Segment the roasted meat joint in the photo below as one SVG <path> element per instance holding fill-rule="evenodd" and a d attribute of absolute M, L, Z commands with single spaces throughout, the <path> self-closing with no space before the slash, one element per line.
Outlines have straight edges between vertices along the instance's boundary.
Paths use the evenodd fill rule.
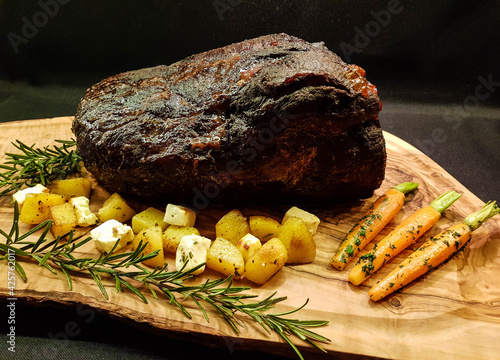
<path fill-rule="evenodd" d="M 284 34 L 274 34 L 244 41 L 191 56 L 175 63 L 122 73 L 105 79 L 89 88 L 80 103 L 72 127 L 85 165 L 101 185 L 111 191 L 174 202 L 180 202 L 201 209 L 210 204 L 273 203 L 318 203 L 353 200 L 371 196 L 384 179 L 386 158 L 385 143 L 378 118 L 381 105 L 376 89 L 366 78 L 364 70 L 355 65 L 347 64 L 321 43 L 312 43 Z"/>

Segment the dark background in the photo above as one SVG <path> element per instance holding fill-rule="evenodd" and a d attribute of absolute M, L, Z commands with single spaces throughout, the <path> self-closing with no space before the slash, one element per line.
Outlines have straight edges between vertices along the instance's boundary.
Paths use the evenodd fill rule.
<path fill-rule="evenodd" d="M 337 0 L 271 1 L 211 0 L 207 1 L 53 0 L 30 1 L 20 0 L 0 0 L 0 121 L 7 121 L 73 115 L 80 99 L 88 87 L 106 77 L 124 71 L 174 62 L 192 54 L 264 34 L 285 32 L 312 42 L 321 41 L 345 60 L 363 67 L 369 80 L 377 86 L 383 103 L 383 110 L 380 116 L 383 128 L 422 150 L 484 201 L 499 199 L 500 154 L 500 1 L 351 1 Z M 249 356 L 224 349 L 216 351 L 158 337 L 98 314 L 90 326 L 72 309 L 30 308 L 18 308 L 18 359 L 30 358 L 37 348 L 42 358 L 173 359 L 213 354 L 225 359 Z M 82 331 L 69 342 L 54 342 L 49 335 L 59 333 L 69 321 L 78 322 Z M 1 349 L 0 359 L 7 355 Z"/>
<path fill-rule="evenodd" d="M 500 80 L 500 32 L 499 27 L 500 5 L 499 1 L 349 1 L 337 0 L 321 1 L 221 0 L 199 1 L 129 1 L 63 0 L 54 7 L 55 0 L 0 0 L 0 121 L 13 120 L 74 114 L 77 103 L 89 86 L 108 76 L 124 71 L 174 62 L 192 54 L 269 33 L 285 32 L 312 42 L 322 41 L 346 61 L 355 63 L 366 69 L 369 80 L 378 86 L 383 101 L 445 103 L 461 104 L 466 97 L 474 93 L 479 76 Z M 481 102 L 481 107 L 498 105 L 500 97 L 498 93 Z M 357 51 L 346 51 L 349 46 L 357 47 Z M 397 10 L 390 14 L 388 6 Z M 25 39 L 14 41 L 16 35 Z"/>

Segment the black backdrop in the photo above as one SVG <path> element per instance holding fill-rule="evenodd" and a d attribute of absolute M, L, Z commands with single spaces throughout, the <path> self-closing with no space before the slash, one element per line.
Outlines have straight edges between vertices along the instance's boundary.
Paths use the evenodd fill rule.
<path fill-rule="evenodd" d="M 500 79 L 498 61 L 500 57 L 500 1 L 410 1 L 406 0 L 368 1 L 320 0 L 286 1 L 257 0 L 253 1 L 233 0 L 170 1 L 166 0 L 110 0 L 106 1 L 88 0 L 0 0 L 0 73 L 2 102 L 15 95 L 20 86 L 26 86 L 37 101 L 37 87 L 48 87 L 49 92 L 58 86 L 68 88 L 65 104 L 43 105 L 36 111 L 18 100 L 19 109 L 0 113 L 0 120 L 7 120 L 54 115 L 71 115 L 86 88 L 105 77 L 124 71 L 161 64 L 169 64 L 192 54 L 263 34 L 284 32 L 312 41 L 322 41 L 345 60 L 359 65 L 367 70 L 368 78 L 378 86 L 382 100 L 441 102 L 455 102 L 464 100 L 478 84 L 478 76 Z M 480 102 L 482 106 L 499 104 L 497 95 Z"/>

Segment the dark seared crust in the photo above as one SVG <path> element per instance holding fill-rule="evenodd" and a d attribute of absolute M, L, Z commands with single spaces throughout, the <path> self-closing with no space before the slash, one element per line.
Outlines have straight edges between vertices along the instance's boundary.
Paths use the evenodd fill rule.
<path fill-rule="evenodd" d="M 369 196 L 379 187 L 384 177 L 386 156 L 385 145 L 378 117 L 381 105 L 374 86 L 365 79 L 363 70 L 354 65 L 347 65 L 321 43 L 312 43 L 284 34 L 275 34 L 245 41 L 192 56 L 168 66 L 160 66 L 123 73 L 110 77 L 91 87 L 80 102 L 73 124 L 79 151 L 86 167 L 102 185 L 112 191 L 179 202 L 199 208 L 209 203 L 238 204 L 248 201 L 310 203 L 357 199 Z"/>

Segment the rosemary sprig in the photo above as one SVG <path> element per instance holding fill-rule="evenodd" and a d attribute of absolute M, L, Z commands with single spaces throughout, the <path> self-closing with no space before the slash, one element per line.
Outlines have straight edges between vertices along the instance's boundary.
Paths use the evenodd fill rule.
<path fill-rule="evenodd" d="M 21 153 L 6 153 L 6 160 L 4 164 L 0 166 L 3 171 L 0 174 L 0 197 L 3 196 L 13 190 L 19 190 L 23 185 L 32 186 L 39 184 L 46 185 L 56 179 L 64 179 L 68 174 L 80 171 L 79 164 L 81 159 L 76 150 L 76 142 L 65 140 L 54 140 L 60 145 L 48 146 L 41 148 L 36 148 L 35 145 L 28 146 L 17 139 L 13 144 Z"/>
<path fill-rule="evenodd" d="M 73 237 L 73 233 L 52 240 L 46 236 L 51 226 L 51 220 L 46 220 L 24 234 L 20 234 L 18 204 L 14 202 L 14 217 L 12 227 L 8 233 L 0 229 L 0 234 L 5 238 L 5 242 L 0 244 L 0 259 L 6 259 L 8 253 L 14 251 L 18 260 L 34 260 L 52 273 L 57 273 L 57 269 L 62 270 L 71 291 L 73 287 L 71 276 L 76 273 L 88 275 L 94 280 L 105 298 L 109 298 L 106 287 L 103 282 L 103 277 L 112 278 L 115 282 L 115 291 L 120 292 L 126 289 L 132 292 L 147 304 L 148 300 L 143 292 L 145 288 L 155 299 L 160 300 L 158 293 L 164 296 L 170 305 L 175 306 L 190 319 L 191 314 L 181 301 L 192 300 L 201 311 L 207 322 L 210 321 L 206 306 L 213 308 L 238 334 L 241 324 L 237 318 L 238 314 L 246 315 L 262 327 L 268 333 L 276 333 L 293 348 L 300 359 L 304 359 L 296 345 L 292 342 L 292 338 L 297 338 L 325 352 L 319 343 L 329 343 L 329 339 L 308 329 L 327 325 L 329 321 L 288 319 L 287 315 L 295 313 L 302 309 L 307 303 L 289 312 L 273 314 L 267 312 L 278 303 L 284 301 L 287 297 L 276 297 L 276 292 L 262 300 L 256 300 L 257 295 L 248 294 L 249 287 L 234 285 L 231 277 L 206 281 L 200 284 L 185 284 L 185 280 L 193 278 L 192 274 L 197 268 L 185 272 L 181 269 L 169 272 L 167 264 L 152 270 L 141 265 L 142 261 L 155 256 L 156 252 L 143 254 L 146 244 L 140 243 L 135 251 L 102 254 L 97 258 L 78 258 L 73 255 L 75 251 L 92 239 L 88 237 L 83 239 Z M 27 282 L 26 273 L 18 261 L 16 269 L 22 279 Z M 38 237 L 34 241 L 29 237 L 36 233 Z"/>

